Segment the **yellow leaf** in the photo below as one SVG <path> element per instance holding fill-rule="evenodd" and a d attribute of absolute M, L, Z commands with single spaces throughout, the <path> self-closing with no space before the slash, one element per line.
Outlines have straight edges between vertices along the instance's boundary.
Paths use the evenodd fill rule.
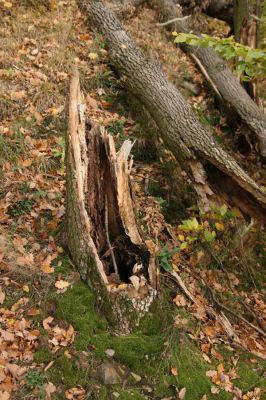
<path fill-rule="evenodd" d="M 183 242 L 185 239 L 184 235 L 180 234 L 178 236 L 179 240 Z"/>
<path fill-rule="evenodd" d="M 89 59 L 94 60 L 98 59 L 98 54 L 96 53 L 89 53 L 88 55 Z"/>
<path fill-rule="evenodd" d="M 5 1 L 3 4 L 3 6 L 6 8 L 10 8 L 8 9 L 12 8 L 13 4 L 12 6 L 12 3 L 8 2 Z"/>
<path fill-rule="evenodd" d="M 217 372 L 220 374 L 224 372 L 224 368 L 223 364 L 219 364 L 217 367 Z"/>
<path fill-rule="evenodd" d="M 215 226 L 218 231 L 223 231 L 224 229 L 224 225 L 221 223 L 217 223 L 219 222 L 215 223 Z"/>
<path fill-rule="evenodd" d="M 22 289 L 23 289 L 24 292 L 28 293 L 30 290 L 28 286 L 29 285 L 24 285 Z"/>

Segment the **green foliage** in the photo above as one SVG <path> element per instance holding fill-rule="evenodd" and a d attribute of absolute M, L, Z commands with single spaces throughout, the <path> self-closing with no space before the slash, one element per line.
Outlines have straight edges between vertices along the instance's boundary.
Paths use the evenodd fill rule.
<path fill-rule="evenodd" d="M 172 32 L 175 37 L 174 43 L 185 43 L 194 46 L 199 46 L 203 48 L 212 47 L 220 55 L 227 60 L 234 60 L 235 64 L 235 72 L 238 74 L 247 74 L 241 79 L 248 81 L 253 78 L 264 77 L 266 74 L 266 52 L 260 49 L 254 49 L 236 42 L 233 36 L 226 38 L 219 38 L 203 34 L 199 36 L 190 33 L 188 34 L 183 33 L 179 34 Z"/>
<path fill-rule="evenodd" d="M 118 135 L 123 134 L 125 121 L 123 120 L 118 120 L 111 123 L 110 124 L 108 128 L 108 132 L 113 135 Z"/>
<path fill-rule="evenodd" d="M 25 200 L 20 200 L 10 207 L 9 206 L 8 212 L 11 217 L 19 217 L 30 212 L 35 203 L 35 200 L 33 199 L 23 199 Z"/>
<path fill-rule="evenodd" d="M 40 388 L 43 386 L 45 380 L 45 376 L 43 372 L 42 371 L 37 369 L 32 369 L 34 370 L 30 370 L 25 376 L 24 379 L 26 383 L 26 385 L 29 389 L 33 389 Z"/>
<path fill-rule="evenodd" d="M 178 248 L 169 249 L 169 247 L 168 246 L 164 246 L 162 250 L 157 254 L 157 259 L 161 267 L 166 271 L 168 271 L 172 269 L 171 265 L 169 262 L 169 261 L 174 254 L 180 251 L 180 249 Z"/>
<path fill-rule="evenodd" d="M 62 172 L 64 171 L 65 157 L 65 139 L 66 138 L 62 137 L 58 139 L 58 147 L 54 149 L 53 148 L 53 153 L 54 157 L 60 160 L 60 168 Z"/>

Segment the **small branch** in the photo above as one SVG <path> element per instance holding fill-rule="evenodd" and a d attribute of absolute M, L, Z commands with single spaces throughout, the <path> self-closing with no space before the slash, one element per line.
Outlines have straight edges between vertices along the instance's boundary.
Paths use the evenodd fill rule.
<path fill-rule="evenodd" d="M 213 89 L 217 95 L 220 100 L 221 101 L 222 101 L 222 97 L 217 87 L 213 81 L 210 77 L 206 70 L 198 58 L 192 53 L 189 54 L 192 59 L 194 59 L 194 60 L 202 72 L 202 73 L 205 77 L 208 82 L 210 83 L 213 88 Z"/>
<path fill-rule="evenodd" d="M 191 17 L 191 15 L 187 15 L 189 16 L 182 17 L 178 17 L 167 21 L 163 23 L 157 23 L 156 26 L 166 26 L 178 21 L 182 21 L 187 19 Z"/>
<path fill-rule="evenodd" d="M 250 18 L 251 17 L 255 20 L 263 24 L 266 24 L 266 21 L 265 21 L 254 14 L 250 14 Z"/>
<path fill-rule="evenodd" d="M 205 285 L 208 289 L 211 295 L 213 301 L 219 308 L 224 310 L 225 311 L 226 311 L 252 328 L 262 335 L 262 336 L 266 338 L 266 332 L 256 326 L 240 315 L 236 313 L 232 310 L 230 309 L 226 306 L 222 304 L 217 300 L 214 292 L 203 277 L 201 277 L 201 278 Z"/>
<path fill-rule="evenodd" d="M 221 312 L 222 313 L 217 313 L 212 307 L 208 306 L 201 306 L 197 301 L 195 298 L 186 287 L 184 283 L 178 274 L 174 271 L 169 271 L 170 275 L 175 278 L 175 280 L 179 286 L 190 300 L 198 307 L 203 307 L 207 315 L 212 318 L 217 320 L 220 323 L 229 339 L 229 340 L 242 347 L 243 347 L 238 337 L 234 331 L 232 326 L 230 322 L 225 315 Z"/>
<path fill-rule="evenodd" d="M 105 223 L 106 237 L 109 248 L 111 255 L 115 272 L 118 276 L 118 269 L 114 254 L 113 249 L 111 245 L 109 234 L 108 225 L 108 197 L 106 193 L 105 196 Z"/>
<path fill-rule="evenodd" d="M 173 270 L 172 270 L 168 272 L 170 273 L 169 274 L 173 276 L 178 284 L 179 286 L 186 295 L 194 304 L 198 305 L 197 301 L 187 288 L 179 275 Z"/>

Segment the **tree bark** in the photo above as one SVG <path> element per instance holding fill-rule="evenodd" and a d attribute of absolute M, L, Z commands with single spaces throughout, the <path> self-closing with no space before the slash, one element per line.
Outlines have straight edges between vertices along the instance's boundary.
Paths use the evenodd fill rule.
<path fill-rule="evenodd" d="M 197 11 L 203 12 L 212 17 L 226 21 L 230 26 L 233 26 L 233 0 L 204 0 L 206 1 L 198 0 L 175 0 L 175 2 L 181 5 L 186 11 L 186 12 L 193 13 Z"/>
<path fill-rule="evenodd" d="M 233 0 L 211 0 L 208 5 L 204 10 L 203 8 L 203 12 L 212 17 L 226 21 L 231 27 L 233 24 Z"/>
<path fill-rule="evenodd" d="M 252 0 L 234 0 L 234 34 L 236 41 L 244 45 L 248 46 L 252 48 L 259 48 L 259 22 L 262 12 L 263 4 L 263 0 L 250 1 Z M 256 79 L 253 79 L 251 82 L 243 84 L 250 96 L 256 101 L 257 105 L 259 102 L 258 83 Z"/>
<path fill-rule="evenodd" d="M 85 117 L 85 108 L 80 91 L 78 73 L 76 68 L 71 79 L 69 103 L 69 126 L 67 138 L 66 166 L 67 170 L 66 183 L 66 213 L 64 235 L 64 241 L 70 253 L 74 264 L 80 273 L 81 277 L 96 293 L 100 306 L 108 310 L 106 314 L 110 321 L 116 324 L 122 331 L 127 332 L 133 329 L 148 309 L 155 297 L 157 286 L 157 274 L 154 255 L 150 254 L 140 235 L 137 225 L 130 193 L 128 156 L 133 143 L 125 141 L 119 152 L 116 152 L 113 139 L 103 128 L 91 127 Z M 138 272 L 136 276 L 136 265 Z"/>
<path fill-rule="evenodd" d="M 224 60 L 216 54 L 214 50 L 210 48 L 201 48 L 197 46 L 190 46 L 185 44 L 181 44 L 181 48 L 191 56 L 197 64 L 208 76 L 213 87 L 232 108 L 250 130 L 255 137 L 258 144 L 258 151 L 262 157 L 266 157 L 266 116 L 255 103 L 248 94 L 234 75 Z M 182 17 L 177 10 L 173 0 L 152 0 L 151 4 L 157 7 L 161 16 L 167 21 L 174 19 L 178 17 Z M 186 19 L 176 21 L 166 26 L 173 31 L 188 33 L 192 30 L 190 19 Z"/>
<path fill-rule="evenodd" d="M 206 187 L 203 175 L 197 166 L 197 161 L 204 163 L 205 169 L 208 173 L 213 168 L 219 176 L 210 180 L 212 187 L 220 193 L 222 192 L 227 196 L 228 200 L 238 206 L 243 212 L 259 218 L 262 222 L 266 222 L 266 195 L 260 188 L 241 168 L 214 140 L 210 131 L 200 124 L 192 109 L 176 88 L 167 80 L 156 62 L 148 60 L 137 47 L 132 39 L 128 36 L 115 16 L 105 5 L 98 1 L 91 1 L 79 0 L 80 9 L 88 16 L 91 25 L 105 35 L 109 49 L 111 63 L 119 74 L 124 84 L 145 106 L 159 127 L 163 139 L 168 148 L 172 151 L 180 162 L 189 162 L 196 183 L 203 186 L 204 191 Z M 210 173 L 209 177 L 215 175 Z"/>

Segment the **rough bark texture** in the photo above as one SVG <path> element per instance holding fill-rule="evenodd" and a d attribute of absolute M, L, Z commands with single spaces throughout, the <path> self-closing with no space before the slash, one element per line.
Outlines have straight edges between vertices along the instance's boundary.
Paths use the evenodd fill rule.
<path fill-rule="evenodd" d="M 231 71 L 226 62 L 217 55 L 213 49 L 209 48 L 203 48 L 182 44 L 181 48 L 193 57 L 197 63 L 207 74 L 211 80 L 212 86 L 216 88 L 224 100 L 229 104 L 255 136 L 256 140 L 259 145 L 259 153 L 266 158 L 266 116 L 254 102 Z M 152 0 L 151 3 L 157 7 L 161 16 L 167 21 L 180 16 L 179 12 L 172 0 Z M 184 19 L 186 20 L 176 21 L 166 26 L 173 31 L 188 33 L 192 30 L 190 19 Z"/>
<path fill-rule="evenodd" d="M 190 107 L 175 86 L 168 82 L 157 63 L 148 60 L 136 46 L 134 42 L 126 33 L 113 13 L 100 2 L 79 0 L 79 3 L 83 12 L 87 14 L 91 24 L 103 33 L 108 43 L 110 54 L 110 59 L 125 85 L 144 104 L 159 127 L 164 142 L 169 147 L 179 160 L 192 160 L 197 157 L 208 165 L 215 167 L 229 184 L 224 187 L 221 179 L 219 191 L 225 190 L 231 200 L 246 213 L 256 216 L 265 221 L 266 196 L 260 188 L 216 142 L 209 131 L 201 125 Z M 201 176 L 197 179 L 200 183 Z"/>
<path fill-rule="evenodd" d="M 262 12 L 263 4 L 263 0 L 234 0 L 234 33 L 236 41 L 240 43 L 248 46 L 252 48 L 259 48 L 259 22 Z M 247 91 L 254 100 L 259 104 L 259 91 L 257 79 L 253 79 L 250 83 L 244 83 L 244 87 L 246 87 Z"/>
<path fill-rule="evenodd" d="M 155 263 L 143 242 L 138 230 L 134 213 L 128 178 L 128 156 L 132 145 L 130 141 L 126 141 L 120 151 L 116 154 L 113 138 L 102 129 L 86 124 L 84 113 L 85 109 L 80 92 L 77 70 L 76 69 L 71 80 L 69 107 L 69 128 L 67 136 L 67 155 L 66 159 L 67 175 L 66 211 L 64 238 L 74 264 L 80 273 L 81 277 L 96 293 L 99 304 L 108 310 L 107 317 L 114 322 L 124 331 L 130 331 L 137 325 L 139 320 L 148 309 L 155 297 L 157 283 L 154 279 Z M 134 274 L 133 268 L 137 263 L 141 272 L 133 279 L 134 283 L 138 279 L 139 285 L 130 285 L 130 279 Z"/>

